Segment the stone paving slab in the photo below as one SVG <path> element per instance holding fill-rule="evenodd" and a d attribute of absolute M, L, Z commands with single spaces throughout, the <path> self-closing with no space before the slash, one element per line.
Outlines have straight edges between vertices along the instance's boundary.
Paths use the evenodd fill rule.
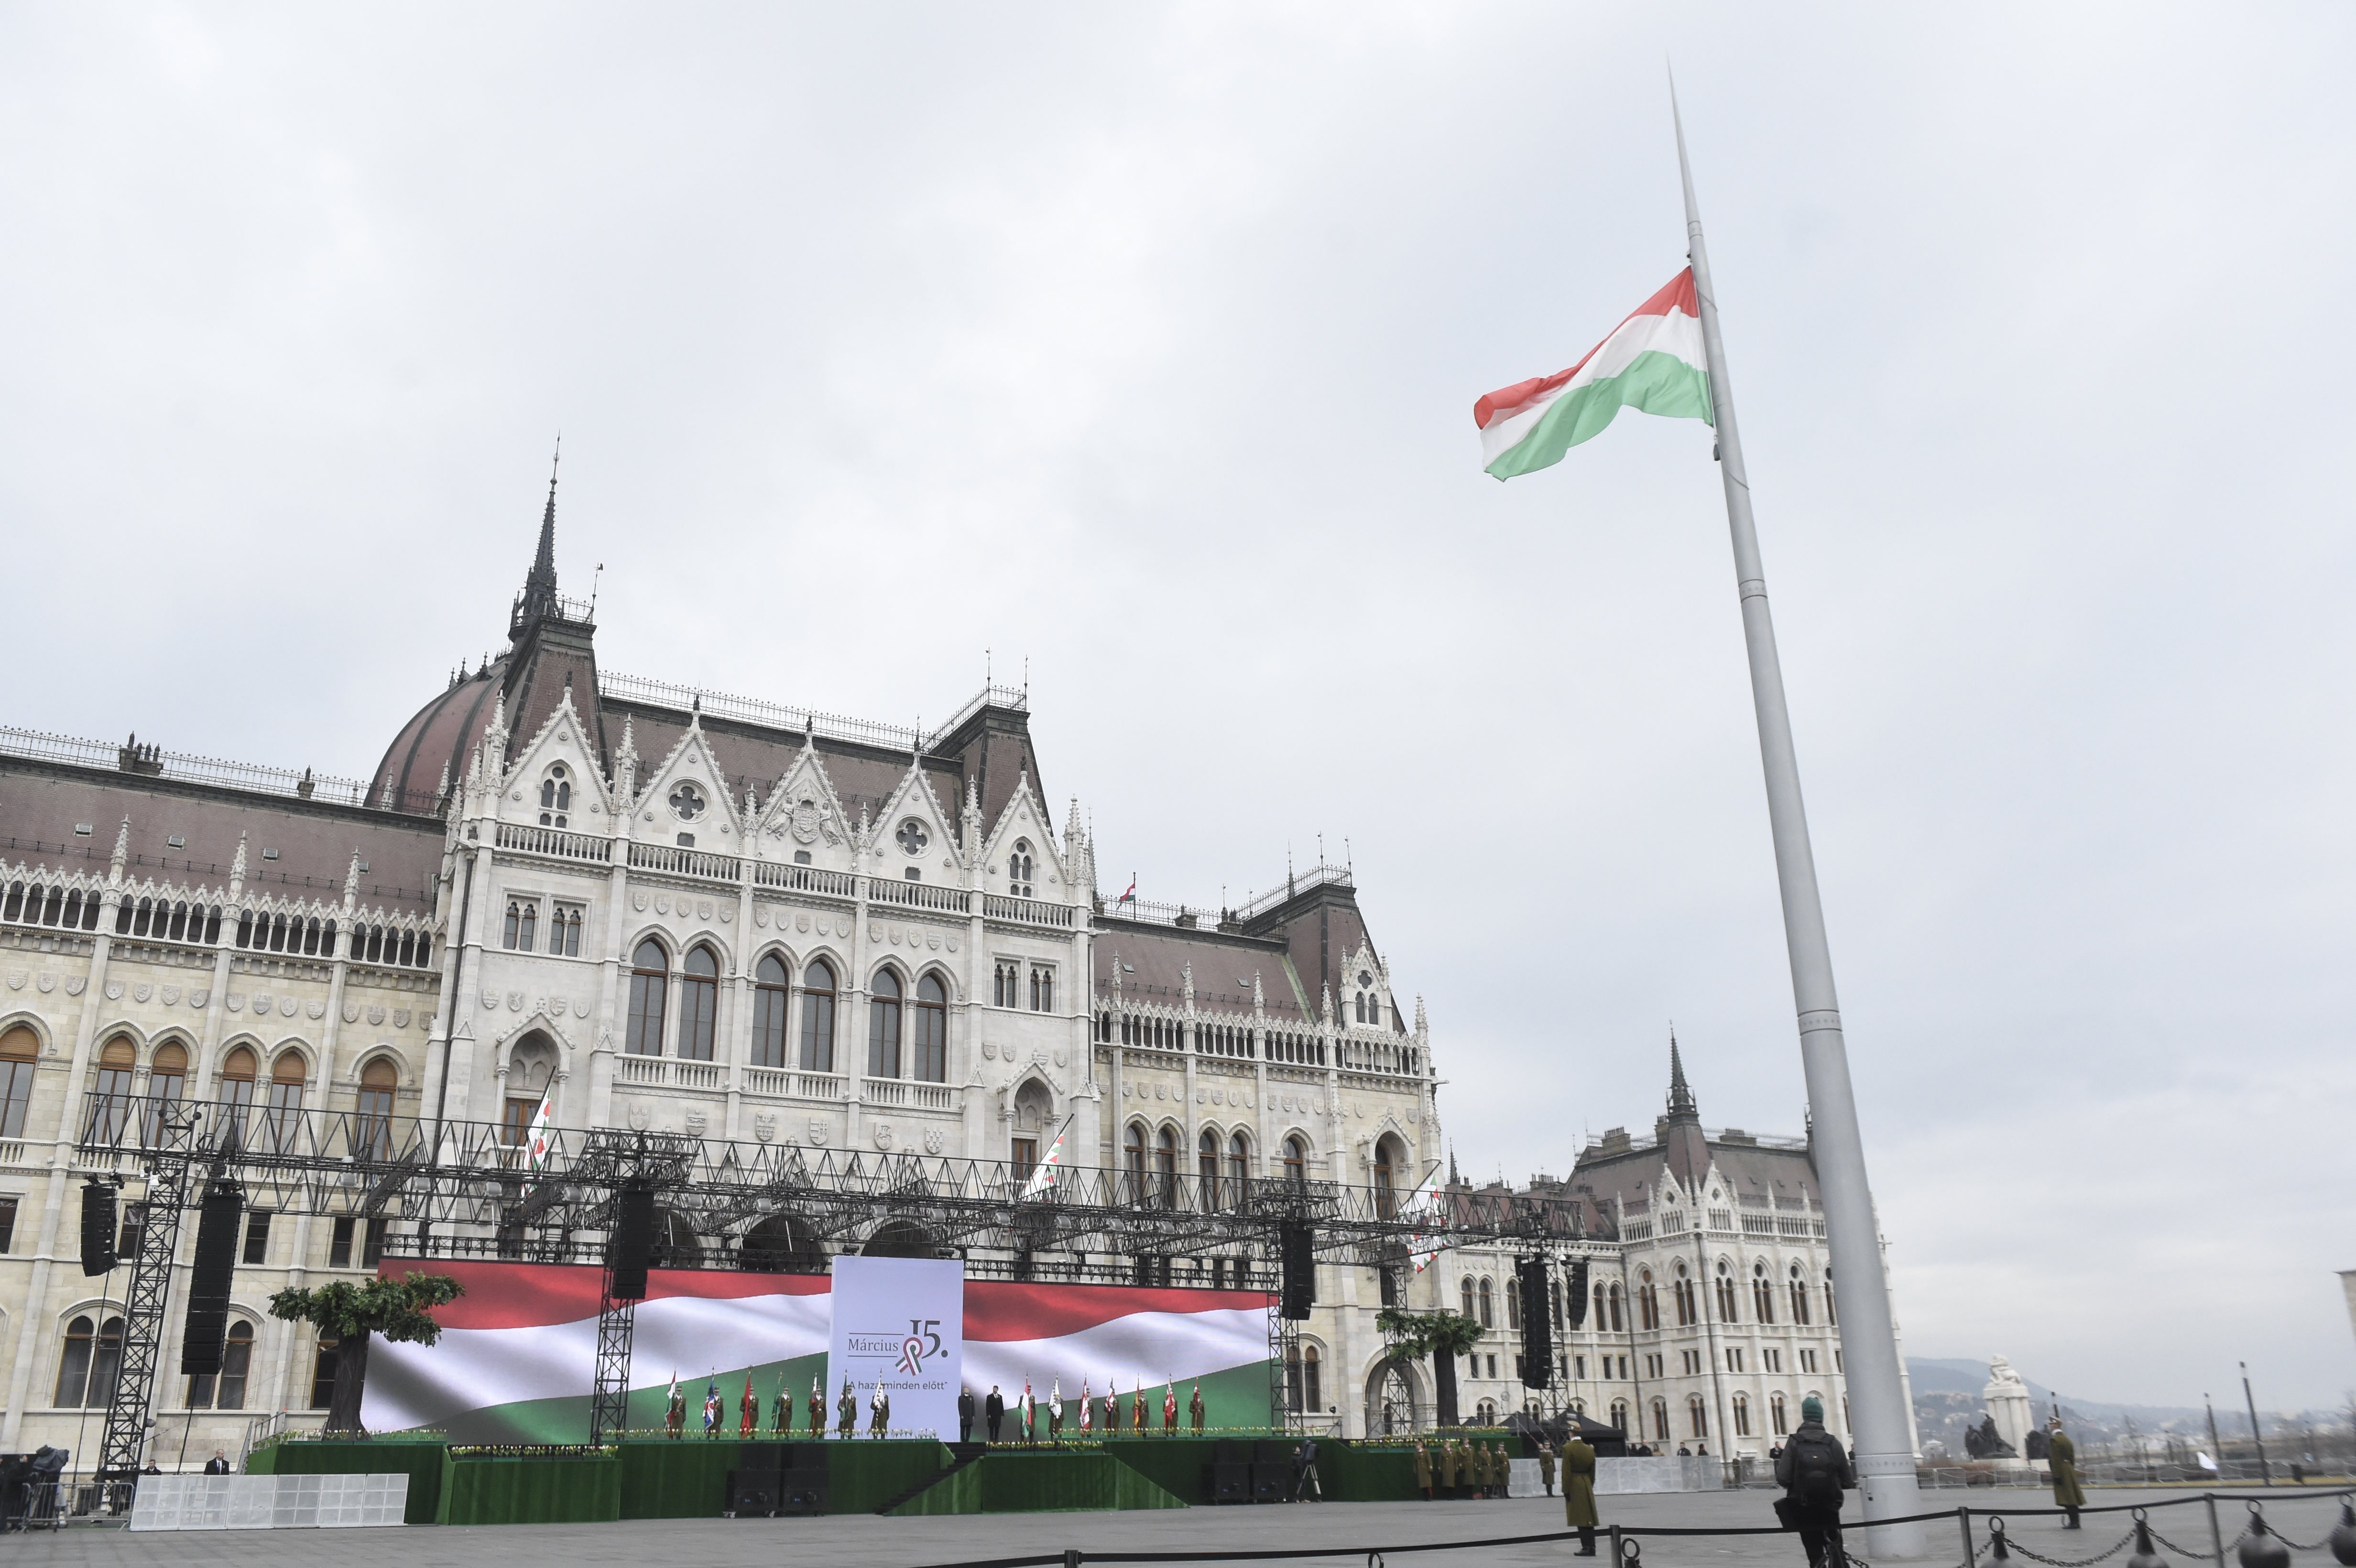
<path fill-rule="evenodd" d="M 1149 1512 L 1001 1515 L 900 1519 L 855 1514 L 803 1520 L 677 1520 L 605 1524 L 340 1530 L 331 1534 L 299 1531 L 147 1533 L 90 1527 L 0 1537 L 0 1561 L 27 1568 L 313 1568 L 328 1560 L 338 1568 L 640 1568 L 652 1564 L 791 1561 L 815 1568 L 924 1568 L 995 1557 L 1135 1552 L 1197 1553 L 1291 1550 L 1328 1553 L 1306 1565 L 1365 1564 L 1368 1550 L 1385 1552 L 1389 1568 L 1460 1568 L 1469 1564 L 1580 1568 L 1572 1541 L 1398 1553 L 1401 1547 L 1537 1533 L 1563 1528 L 1560 1500 L 1537 1498 L 1477 1501 L 1225 1507 Z M 2009 1538 L 2034 1552 L 2065 1561 L 2090 1558 L 2112 1546 L 2129 1526 L 2126 1514 L 2089 1514 L 2083 1532 L 2064 1532 L 2060 1520 L 2022 1511 L 2050 1507 L 2050 1493 L 1976 1490 L 1926 1493 L 1924 1511 L 1960 1505 L 2007 1509 Z M 1604 1499 L 1604 1518 L 1625 1525 L 1737 1528 L 1773 1525 L 1772 1489 Z M 1644 1568 L 1806 1568 L 1796 1538 L 1776 1535 L 1644 1540 Z M 2302 1541 L 2320 1541 L 2337 1517 L 2327 1496 L 2277 1488 L 2263 1496 L 2275 1528 Z M 2161 1548 L 2173 1568 L 2201 1568 L 2208 1544 L 2206 1510 L 2197 1505 L 2162 1509 L 2152 1516 L 2163 1534 L 2203 1554 L 2198 1560 Z M 1960 1529 L 1944 1521 L 1928 1524 L 1923 1568 L 1958 1568 L 1964 1559 Z M 2094 1503 L 2151 1503 L 2182 1493 L 2142 1488 L 2094 1491 Z M 2220 1500 L 2219 1518 L 2229 1547 L 2247 1515 L 2237 1500 Z M 2293 1568 L 2325 1568 L 2329 1552 L 2296 1554 Z"/>

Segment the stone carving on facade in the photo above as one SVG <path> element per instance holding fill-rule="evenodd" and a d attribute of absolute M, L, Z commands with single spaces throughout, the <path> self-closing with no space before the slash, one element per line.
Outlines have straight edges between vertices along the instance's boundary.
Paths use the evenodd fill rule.
<path fill-rule="evenodd" d="M 706 1114 L 701 1108 L 691 1106 L 684 1113 L 683 1121 L 684 1130 L 691 1136 L 701 1136 L 704 1133 L 707 1123 Z"/>
<path fill-rule="evenodd" d="M 398 1029 L 405 1029 L 410 1026 L 412 1016 L 411 1009 L 403 1008 L 393 1009 L 392 1018 L 394 1027 Z"/>
<path fill-rule="evenodd" d="M 641 1104 L 633 1105 L 628 1109 L 626 1119 L 631 1128 L 636 1131 L 645 1131 L 650 1123 L 650 1115 L 647 1106 Z"/>
<path fill-rule="evenodd" d="M 807 1141 L 813 1147 L 822 1147 L 828 1142 L 829 1127 L 825 1117 L 813 1116 L 809 1119 L 807 1125 Z"/>
<path fill-rule="evenodd" d="M 124 992 L 123 983 L 118 980 L 108 982 L 104 988 L 104 995 L 108 1000 L 120 1000 Z"/>
<path fill-rule="evenodd" d="M 20 969 L 7 970 L 5 978 L 8 988 L 21 991 L 29 976 L 27 971 Z"/>
<path fill-rule="evenodd" d="M 44 972 L 37 977 L 36 987 L 42 995 L 53 992 L 57 986 L 57 978 L 55 975 Z"/>
<path fill-rule="evenodd" d="M 188 998 L 190 1007 L 198 1010 L 202 1010 L 208 1007 L 210 997 L 209 988 L 192 990 Z"/>
<path fill-rule="evenodd" d="M 756 1112 L 754 1117 L 754 1132 L 757 1142 L 767 1143 L 774 1139 L 776 1129 L 776 1115 L 772 1112 Z"/>
<path fill-rule="evenodd" d="M 315 999 L 307 1005 L 306 1010 L 308 1018 L 315 1021 L 323 1019 L 326 1014 L 327 1005 L 324 1000 Z"/>
<path fill-rule="evenodd" d="M 928 1154 L 937 1155 L 941 1153 L 946 1144 L 946 1137 L 941 1129 L 935 1127 L 926 1129 L 924 1137 L 924 1147 Z"/>
<path fill-rule="evenodd" d="M 873 1140 L 879 1150 L 888 1151 L 894 1147 L 894 1130 L 889 1123 L 876 1122 L 872 1128 Z"/>
<path fill-rule="evenodd" d="M 167 985 L 161 987 L 161 1000 L 166 1007 L 177 1006 L 183 994 L 183 987 L 174 985 Z"/>

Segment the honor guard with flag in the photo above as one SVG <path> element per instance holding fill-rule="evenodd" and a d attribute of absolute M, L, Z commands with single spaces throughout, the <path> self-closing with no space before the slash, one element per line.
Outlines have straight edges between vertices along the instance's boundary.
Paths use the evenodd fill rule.
<path fill-rule="evenodd" d="M 675 1440 L 682 1437 L 685 1413 L 684 1399 L 674 1371 L 666 1402 L 665 1425 L 668 1437 Z"/>
<path fill-rule="evenodd" d="M 752 1374 L 748 1369 L 741 1399 L 739 1437 L 751 1437 L 758 1431 L 758 1403 L 755 1392 Z"/>
<path fill-rule="evenodd" d="M 1105 1410 L 1104 1425 L 1108 1434 L 1119 1431 L 1120 1424 L 1120 1403 L 1115 1380 L 1108 1378 L 1108 1391 L 1104 1403 Z"/>
<path fill-rule="evenodd" d="M 723 1405 L 714 1376 L 708 1381 L 707 1392 L 703 1406 L 703 1429 L 707 1439 L 716 1437 L 723 1419 Z"/>
<path fill-rule="evenodd" d="M 1089 1383 L 1084 1375 L 1083 1392 L 1079 1397 L 1077 1409 L 1078 1422 L 1078 1430 L 1084 1436 L 1091 1432 L 1093 1398 Z"/>
<path fill-rule="evenodd" d="M 851 1380 L 846 1376 L 836 1406 L 839 1438 L 847 1440 L 851 1437 L 856 1423 L 858 1403 Z"/>
<path fill-rule="evenodd" d="M 871 1395 L 871 1438 L 884 1437 L 889 1428 L 890 1404 L 889 1397 L 879 1378 Z"/>
<path fill-rule="evenodd" d="M 1174 1390 L 1174 1378 L 1167 1381 L 1165 1384 L 1165 1396 L 1163 1403 L 1163 1429 L 1166 1434 L 1176 1431 L 1178 1406 Z"/>
<path fill-rule="evenodd" d="M 785 1376 L 781 1369 L 778 1383 L 772 1408 L 772 1431 L 779 1435 L 789 1435 L 792 1425 L 793 1403 Z"/>
<path fill-rule="evenodd" d="M 1060 1378 L 1059 1373 L 1052 1382 L 1049 1406 L 1049 1430 L 1051 1439 L 1059 1439 L 1063 1424 L 1064 1408 L 1060 1389 Z"/>
<path fill-rule="evenodd" d="M 813 1439 L 823 1439 L 825 1427 L 822 1384 L 819 1376 L 814 1374 L 808 1403 L 809 1429 Z"/>
<path fill-rule="evenodd" d="M 1135 1385 L 1132 1411 L 1132 1429 L 1142 1435 L 1148 1429 L 1148 1415 L 1146 1403 L 1142 1392 L 1141 1381 L 1138 1381 Z"/>

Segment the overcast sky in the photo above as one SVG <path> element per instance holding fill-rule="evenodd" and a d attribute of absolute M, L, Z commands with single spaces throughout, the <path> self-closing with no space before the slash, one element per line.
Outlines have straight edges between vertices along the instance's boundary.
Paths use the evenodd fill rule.
<path fill-rule="evenodd" d="M 1105 880 L 1207 904 L 1344 848 L 1400 991 L 1429 1001 L 1449 1131 L 1471 1176 L 1565 1170 L 1583 1130 L 1651 1125 L 1674 1020 L 1707 1122 L 1796 1134 L 1804 1101 L 1721 496 L 1703 426 L 1631 415 L 1555 469 L 1501 486 L 1479 472 L 1473 398 L 1570 363 L 1683 264 L 1664 59 L 1674 55 L 1718 281 L 1872 1169 L 1910 1353 L 2011 1358 L 2068 1395 L 2184 1403 L 2227 1392 L 2246 1357 L 2263 1404 L 2336 1403 L 2356 1360 L 2334 1270 L 2352 1266 L 2350 589 L 2351 33 L 2346 8 L 1596 9 L 1211 6 L 33 6 L 0 10 L 0 521 L 8 563 L 5 723 L 361 776 L 455 663 L 497 646 L 531 548 L 553 435 L 564 432 L 559 570 L 577 594 L 599 564 L 603 667 L 895 722 L 941 719 L 996 672 L 1028 679 L 1047 794 L 1093 813 Z"/>

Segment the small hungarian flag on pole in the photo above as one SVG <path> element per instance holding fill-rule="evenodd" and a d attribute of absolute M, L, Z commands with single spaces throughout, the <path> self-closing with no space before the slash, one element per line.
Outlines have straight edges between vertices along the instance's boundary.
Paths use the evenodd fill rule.
<path fill-rule="evenodd" d="M 552 1074 L 552 1082 L 536 1112 L 526 1138 L 529 1168 L 537 1170 L 544 1164 L 551 1147 L 553 1121 L 553 1083 Z"/>
<path fill-rule="evenodd" d="M 1090 1432 L 1092 1424 L 1092 1395 L 1088 1381 L 1084 1377 L 1083 1392 L 1080 1399 L 1078 1421 L 1078 1430 L 1084 1434 Z"/>
<path fill-rule="evenodd" d="M 1025 1441 L 1034 1440 L 1036 1421 L 1035 1403 L 1030 1381 L 1026 1373 L 1023 1398 L 1022 1415 L 1022 1425 Z"/>
<path fill-rule="evenodd" d="M 740 1436 L 750 1436 L 755 1434 L 757 1427 L 757 1402 L 755 1394 L 752 1374 L 748 1369 L 741 1402 Z"/>
<path fill-rule="evenodd" d="M 1555 464 L 1574 446 L 1602 432 L 1623 406 L 1656 415 L 1711 421 L 1712 414 L 1700 315 L 1693 272 L 1689 266 L 1644 304 L 1577 364 L 1562 372 L 1517 383 L 1477 399 L 1473 411 L 1482 439 L 1484 471 L 1502 480 Z"/>
<path fill-rule="evenodd" d="M 1052 1189 L 1055 1184 L 1066 1136 L 1073 1118 L 1068 1115 L 1064 1128 L 1060 1129 L 1045 1156 L 1036 1165 L 1017 1200 L 1028 1200 Z"/>
<path fill-rule="evenodd" d="M 1136 878 L 1133 872 L 1131 881 L 1128 888 L 1116 901 L 1116 910 L 1122 904 L 1134 902 L 1136 896 Z"/>

